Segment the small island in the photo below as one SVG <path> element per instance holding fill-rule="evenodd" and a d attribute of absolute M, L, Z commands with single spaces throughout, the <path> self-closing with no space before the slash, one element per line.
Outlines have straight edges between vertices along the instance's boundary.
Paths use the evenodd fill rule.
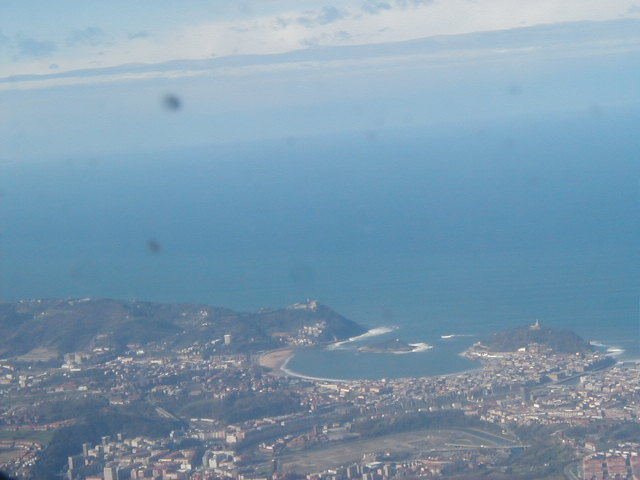
<path fill-rule="evenodd" d="M 496 352 L 513 352 L 533 344 L 543 345 L 549 348 L 556 353 L 586 353 L 594 351 L 594 347 L 588 342 L 572 331 L 552 328 L 542 325 L 538 320 L 534 324 L 526 326 L 521 326 L 492 334 L 489 338 L 481 342 L 488 350 Z"/>

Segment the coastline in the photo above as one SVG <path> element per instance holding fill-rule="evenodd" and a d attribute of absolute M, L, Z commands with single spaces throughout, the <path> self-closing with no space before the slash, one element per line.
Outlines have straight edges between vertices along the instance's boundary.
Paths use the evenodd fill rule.
<path fill-rule="evenodd" d="M 257 360 L 258 365 L 263 367 L 269 369 L 271 374 L 276 375 L 283 375 L 313 381 L 337 382 L 346 383 L 357 381 L 352 379 L 340 379 L 316 377 L 302 374 L 289 369 L 287 366 L 289 362 L 295 355 L 295 349 L 291 347 L 287 347 L 265 352 L 260 354 Z"/>
<path fill-rule="evenodd" d="M 286 375 L 297 378 L 313 381 L 319 381 L 339 383 L 349 383 L 358 381 L 359 380 L 347 379 L 341 379 L 318 377 L 302 374 L 289 369 L 287 366 L 289 362 L 293 357 L 293 353 L 292 355 L 288 357 L 280 367 L 280 371 Z"/>
<path fill-rule="evenodd" d="M 365 381 L 368 379 L 347 379 L 324 377 L 318 377 L 297 372 L 289 368 L 288 364 L 295 355 L 296 349 L 293 347 L 284 347 L 279 349 L 263 352 L 257 358 L 257 364 L 269 370 L 272 375 L 282 375 L 312 381 L 339 383 L 356 383 L 360 381 Z M 484 365 L 480 364 L 472 368 L 450 373 L 434 375 L 426 375 L 426 377 L 432 376 L 435 377 L 449 377 L 473 372 L 482 369 Z M 401 378 L 420 378 L 418 377 L 398 377 Z M 464 352 L 461 352 L 457 355 L 464 356 Z"/>
<path fill-rule="evenodd" d="M 288 367 L 289 363 L 294 357 L 297 351 L 306 347 L 284 346 L 277 349 L 259 353 L 254 361 L 260 366 L 269 370 L 270 374 L 278 376 L 287 376 L 311 381 L 341 383 L 352 383 L 367 380 L 363 378 L 335 378 L 310 375 L 298 372 Z M 387 334 L 398 328 L 397 326 L 383 326 L 370 329 L 361 335 L 343 340 L 319 345 L 330 351 L 342 349 L 345 344 L 355 343 L 368 338 Z M 407 344 L 411 347 L 410 351 L 374 351 L 370 353 L 384 353 L 396 355 L 402 355 L 412 353 L 419 353 L 432 350 L 434 346 L 424 342 Z M 458 371 L 447 373 L 424 375 L 426 377 L 446 377 L 470 373 L 483 368 L 482 364 L 472 360 L 473 365 Z M 402 376 L 396 378 L 419 378 L 422 376 Z M 466 350 L 456 354 L 464 359 Z"/>
<path fill-rule="evenodd" d="M 283 371 L 282 369 L 294 354 L 294 349 L 290 347 L 287 347 L 269 351 L 260 354 L 257 360 L 258 365 L 268 369 L 275 373 Z"/>
<path fill-rule="evenodd" d="M 339 383 L 352 383 L 366 380 L 363 378 L 336 378 L 315 376 L 298 372 L 288 367 L 289 363 L 294 357 L 298 348 L 291 346 L 287 346 L 277 349 L 260 353 L 256 359 L 258 365 L 268 369 L 274 375 L 287 376 L 309 381 Z M 473 363 L 467 368 L 454 372 L 415 376 L 404 376 L 396 378 L 412 378 L 435 377 L 445 378 L 472 374 L 485 368 L 482 359 L 468 357 L 470 347 L 456 354 Z M 616 359 L 616 363 L 623 363 L 631 360 L 624 358 L 625 349 L 593 341 L 590 344 L 595 344 L 604 351 L 606 356 Z M 357 341 L 363 337 L 369 337 L 387 333 L 390 329 L 383 327 L 371 330 L 362 336 L 334 343 L 325 344 L 326 350 L 333 350 L 347 343 Z M 414 349 L 407 352 L 381 352 L 379 353 L 403 354 L 431 350 L 434 346 L 424 343 L 410 344 Z M 635 361 L 640 363 L 640 359 Z"/>

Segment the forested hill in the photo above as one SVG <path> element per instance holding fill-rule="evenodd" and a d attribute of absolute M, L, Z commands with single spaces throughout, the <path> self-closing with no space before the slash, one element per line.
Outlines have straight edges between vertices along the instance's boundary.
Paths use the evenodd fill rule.
<path fill-rule="evenodd" d="M 571 353 L 592 351 L 593 347 L 588 342 L 572 331 L 555 329 L 545 326 L 523 326 L 496 333 L 495 333 L 482 343 L 493 351 L 503 351 L 501 352 L 513 351 L 534 343 L 548 346 L 554 351 L 560 353 Z"/>
<path fill-rule="evenodd" d="M 103 299 L 83 299 L 79 300 L 33 300 L 0 304 L 0 358 L 20 356 L 36 350 L 43 350 L 55 355 L 79 351 L 106 345 L 115 351 L 122 351 L 129 345 L 165 344 L 169 347 L 178 347 L 195 343 L 222 342 L 224 335 L 230 334 L 232 341 L 225 351 L 234 352 L 248 352 L 280 346 L 295 337 L 305 335 L 315 342 L 341 340 L 364 333 L 365 329 L 325 306 L 310 302 L 281 309 L 263 310 L 256 312 L 236 312 L 226 308 L 189 304 L 171 304 Z"/>

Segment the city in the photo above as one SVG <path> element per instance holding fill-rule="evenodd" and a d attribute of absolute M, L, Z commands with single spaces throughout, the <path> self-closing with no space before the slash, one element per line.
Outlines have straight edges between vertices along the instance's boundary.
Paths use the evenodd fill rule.
<path fill-rule="evenodd" d="M 617 363 L 609 354 L 582 343 L 579 351 L 559 352 L 543 344 L 531 343 L 511 351 L 495 351 L 478 341 L 463 354 L 480 366 L 462 373 L 431 377 L 345 381 L 313 380 L 291 376 L 281 369 L 261 367 L 262 359 L 285 348 L 317 346 L 327 324 L 316 301 L 290 307 L 287 311 L 310 316 L 299 329 L 276 335 L 281 349 L 244 353 L 231 333 L 174 349 L 165 342 L 127 345 L 116 353 L 109 335 L 96 335 L 88 349 L 66 353 L 61 364 L 2 360 L 0 382 L 3 468 L 22 479 L 45 465 L 50 469 L 64 454 L 64 464 L 58 468 L 71 480 L 178 479 L 248 479 L 271 478 L 348 479 L 509 477 L 518 467 L 518 458 L 539 453 L 549 455 L 549 461 L 538 465 L 531 479 L 558 473 L 574 478 L 638 478 L 638 444 L 632 440 L 640 430 L 640 368 L 634 363 Z M 538 322 L 519 331 L 535 336 L 541 328 Z M 74 441 L 60 446 L 55 436 L 66 433 Z M 543 327 L 556 338 L 561 336 Z"/>

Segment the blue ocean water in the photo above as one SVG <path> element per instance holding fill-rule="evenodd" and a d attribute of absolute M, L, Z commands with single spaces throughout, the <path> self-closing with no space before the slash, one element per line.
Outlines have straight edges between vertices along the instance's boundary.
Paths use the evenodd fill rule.
<path fill-rule="evenodd" d="M 639 223 L 640 117 L 637 110 L 443 127 L 438 130 L 384 131 L 186 149 L 136 155 L 4 163 L 1 167 L 0 297 L 4 300 L 45 297 L 116 297 L 172 302 L 199 302 L 249 310 L 315 298 L 368 327 L 397 326 L 390 336 L 433 345 L 430 351 L 401 355 L 315 350 L 299 352 L 288 367 L 309 375 L 334 378 L 385 377 L 447 373 L 473 366 L 456 354 L 482 336 L 508 326 L 540 321 L 556 327 L 573 329 L 587 338 L 624 349 L 626 358 L 636 358 L 640 352 L 638 305 L 640 227 Z M 469 335 L 453 339 L 440 338 L 452 334 Z"/>

